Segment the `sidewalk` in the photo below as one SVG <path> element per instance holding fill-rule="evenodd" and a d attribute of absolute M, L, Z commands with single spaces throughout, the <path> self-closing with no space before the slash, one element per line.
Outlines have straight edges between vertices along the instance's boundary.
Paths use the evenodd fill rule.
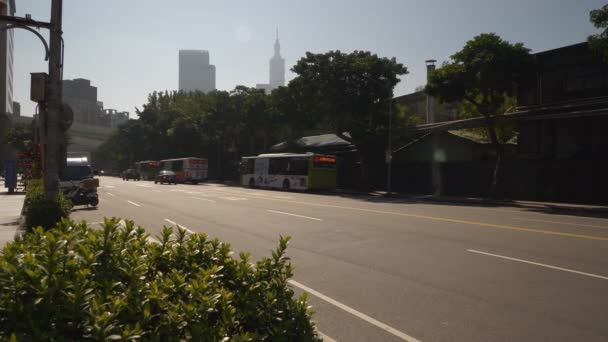
<path fill-rule="evenodd" d="M 19 225 L 19 221 L 24 200 L 25 200 L 25 193 L 21 192 L 13 194 L 9 194 L 5 191 L 0 193 L 0 250 L 7 243 L 13 240 L 15 236 L 15 233 Z"/>

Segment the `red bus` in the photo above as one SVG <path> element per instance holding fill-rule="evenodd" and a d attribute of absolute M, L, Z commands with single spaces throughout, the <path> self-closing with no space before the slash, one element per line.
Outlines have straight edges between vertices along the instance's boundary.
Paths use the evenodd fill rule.
<path fill-rule="evenodd" d="M 186 157 L 188 158 L 181 158 L 161 160 L 162 170 L 174 171 L 176 174 L 176 181 L 181 183 L 190 182 L 195 184 L 199 182 L 206 181 L 208 177 L 208 160 L 203 158 Z"/>

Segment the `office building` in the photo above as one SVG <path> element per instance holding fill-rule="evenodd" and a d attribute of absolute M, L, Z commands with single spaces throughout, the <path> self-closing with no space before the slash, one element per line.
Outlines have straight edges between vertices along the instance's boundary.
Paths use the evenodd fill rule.
<path fill-rule="evenodd" d="M 104 117 L 108 119 L 109 121 L 109 127 L 114 128 L 115 128 L 125 123 L 129 120 L 129 112 L 123 111 L 125 112 L 119 112 L 118 110 L 112 109 L 103 109 Z"/>
<path fill-rule="evenodd" d="M 15 101 L 13 101 L 13 112 L 14 116 L 21 116 L 21 106 L 19 102 Z"/>
<path fill-rule="evenodd" d="M 188 92 L 191 91 L 201 91 L 206 92 L 216 90 L 216 71 L 215 66 L 210 64 L 209 52 L 205 50 L 179 50 L 179 90 Z"/>
<path fill-rule="evenodd" d="M 63 80 L 63 94 L 64 102 L 68 104 L 72 109 L 74 113 L 74 122 L 79 123 L 93 125 L 100 125 L 100 117 L 102 112 L 97 99 L 97 87 L 91 86 L 91 80 L 79 78 L 72 80 Z"/>
<path fill-rule="evenodd" d="M 0 88 L 0 115 L 14 112 L 13 111 L 13 50 L 14 30 L 12 29 L 0 32 L 0 81 L 2 85 Z M 0 0 L 0 14 L 3 15 L 14 16 L 16 7 L 14 0 Z M 5 23 L 0 23 L 0 25 L 5 26 Z"/>
<path fill-rule="evenodd" d="M 280 53 L 280 45 L 278 33 L 278 28 L 276 32 L 276 37 L 274 45 L 274 53 L 273 57 L 269 60 L 269 82 L 271 89 L 274 89 L 281 86 L 285 86 L 285 61 L 282 57 Z"/>

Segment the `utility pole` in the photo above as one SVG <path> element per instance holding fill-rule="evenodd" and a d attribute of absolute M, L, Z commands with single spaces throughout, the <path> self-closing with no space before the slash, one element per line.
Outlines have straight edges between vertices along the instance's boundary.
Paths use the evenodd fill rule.
<path fill-rule="evenodd" d="M 387 194 L 390 195 L 392 191 L 392 186 L 391 182 L 392 176 L 392 123 L 392 118 L 393 96 L 389 100 L 389 109 L 388 114 L 389 118 L 388 133 L 388 141 L 387 145 L 388 145 L 386 153 L 387 169 Z"/>
<path fill-rule="evenodd" d="M 45 143 L 43 147 L 44 163 L 44 186 L 47 199 L 53 200 L 57 198 L 59 187 L 59 175 L 62 155 L 63 133 L 60 124 L 62 97 L 62 20 L 62 0 L 52 0 L 51 11 L 51 16 L 49 66 L 49 83 L 47 89 L 47 109 L 44 114 L 43 125 L 43 129 L 45 132 Z"/>

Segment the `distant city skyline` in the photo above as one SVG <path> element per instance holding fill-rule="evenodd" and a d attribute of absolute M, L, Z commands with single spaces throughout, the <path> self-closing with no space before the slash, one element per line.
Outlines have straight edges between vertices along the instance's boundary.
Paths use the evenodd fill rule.
<path fill-rule="evenodd" d="M 605 4 L 605 0 L 515 0 L 508 2 L 497 0 L 442 0 L 381 0 L 377 1 L 351 0 L 292 2 L 269 0 L 263 6 L 243 0 L 236 0 L 229 5 L 222 2 L 203 2 L 196 0 L 182 0 L 172 8 L 172 15 L 167 15 L 166 1 L 154 0 L 109 0 L 102 2 L 64 0 L 65 79 L 90 78 L 98 87 L 100 96 L 108 107 L 134 111 L 136 106 L 141 109 L 151 91 L 178 90 L 176 51 L 185 47 L 202 48 L 212 52 L 212 60 L 218 71 L 216 89 L 231 90 L 238 85 L 253 86 L 268 79 L 269 37 L 273 37 L 277 25 L 280 29 L 287 82 L 296 76 L 289 70 L 307 51 L 314 52 L 368 50 L 382 57 L 394 57 L 411 71 L 395 89 L 395 95 L 407 94 L 425 83 L 425 59 L 437 59 L 439 65 L 476 35 L 485 32 L 494 32 L 510 42 L 522 42 L 534 52 L 541 51 L 582 42 L 590 34 L 598 32 L 589 21 L 589 11 Z M 22 115 L 32 116 L 35 104 L 29 100 L 30 72 L 47 71 L 42 45 L 30 32 L 15 29 L 14 52 L 14 100 L 20 102 Z M 34 20 L 49 21 L 50 1 L 18 0 L 16 16 L 31 14 Z"/>

